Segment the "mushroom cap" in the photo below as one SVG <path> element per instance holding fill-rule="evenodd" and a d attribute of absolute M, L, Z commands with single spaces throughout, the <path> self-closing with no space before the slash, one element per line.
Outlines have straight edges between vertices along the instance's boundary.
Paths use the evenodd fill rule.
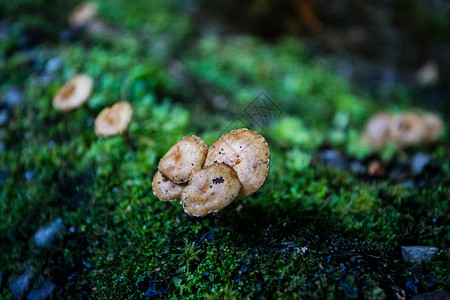
<path fill-rule="evenodd" d="M 200 170 L 194 172 L 189 183 L 182 194 L 181 201 L 184 211 L 190 215 L 199 217 L 204 216 L 210 213 L 219 211 L 231 203 L 238 195 L 241 188 L 241 184 L 237 175 L 233 168 L 223 163 L 208 165 Z"/>
<path fill-rule="evenodd" d="M 94 129 L 97 136 L 109 137 L 110 136 L 121 133 L 126 130 L 128 126 L 131 121 L 132 112 L 132 108 L 128 102 L 118 102 L 112 106 L 105 108 L 100 112 L 95 121 L 95 125 Z"/>
<path fill-rule="evenodd" d="M 233 130 L 223 136 L 212 145 L 209 148 L 205 163 L 206 166 L 216 163 L 224 163 L 232 167 L 236 172 L 242 185 L 240 192 L 237 199 L 242 199 L 252 194 L 262 186 L 269 172 L 270 164 L 270 150 L 265 138 L 253 130 L 243 129 Z"/>
<path fill-rule="evenodd" d="M 372 117 L 368 122 L 366 126 L 364 137 L 368 140 L 373 149 L 377 150 L 384 146 L 386 142 L 390 139 L 390 129 L 392 118 L 390 114 L 385 113 L 381 113 Z"/>
<path fill-rule="evenodd" d="M 420 114 L 413 112 L 408 112 L 396 115 L 392 118 L 390 129 L 391 135 L 394 140 L 400 148 L 402 148 L 414 145 L 424 141 L 426 134 L 426 128 L 425 123 L 423 118 Z"/>
<path fill-rule="evenodd" d="M 53 99 L 53 105 L 56 110 L 65 111 L 69 111 L 74 109 L 82 105 L 87 100 L 91 93 L 93 86 L 93 80 L 88 76 L 83 74 L 79 74 L 74 77 L 63 85 L 55 95 Z"/>
<path fill-rule="evenodd" d="M 423 117 L 426 129 L 425 140 L 427 142 L 432 142 L 436 140 L 442 134 L 444 125 L 442 119 L 437 115 L 433 113 L 425 113 Z"/>
<path fill-rule="evenodd" d="M 184 137 L 174 145 L 168 151 L 159 162 L 158 168 L 161 173 L 175 183 L 179 184 L 188 182 L 193 172 L 203 167 L 208 148 L 204 141 L 195 135 Z"/>
<path fill-rule="evenodd" d="M 152 184 L 152 188 L 154 195 L 163 201 L 170 201 L 175 200 L 181 197 L 183 191 L 186 186 L 184 185 L 179 185 L 174 183 L 167 178 L 159 171 L 157 171 L 153 178 Z"/>
<path fill-rule="evenodd" d="M 96 3 L 90 2 L 84 2 L 74 8 L 68 19 L 69 25 L 73 28 L 79 28 L 84 26 L 95 18 L 97 14 L 98 6 Z"/>

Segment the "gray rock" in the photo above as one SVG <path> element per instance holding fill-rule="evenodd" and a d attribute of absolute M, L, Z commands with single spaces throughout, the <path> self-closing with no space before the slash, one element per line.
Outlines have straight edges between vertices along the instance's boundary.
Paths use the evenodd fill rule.
<path fill-rule="evenodd" d="M 30 300 L 43 300 L 49 298 L 53 292 L 55 288 L 55 286 L 52 282 L 47 279 L 39 289 L 35 289 L 31 291 L 28 295 L 27 299 Z"/>
<path fill-rule="evenodd" d="M 9 284 L 9 287 L 12 295 L 14 299 L 23 299 L 28 291 L 29 290 L 30 282 L 31 278 L 33 274 L 33 268 L 31 268 L 17 278 Z"/>
<path fill-rule="evenodd" d="M 412 158 L 411 165 L 412 173 L 416 175 L 421 173 L 423 169 L 430 161 L 430 159 L 428 155 L 422 153 L 418 153 Z"/>
<path fill-rule="evenodd" d="M 418 262 L 418 263 L 431 261 L 435 256 L 439 249 L 435 247 L 421 246 L 402 246 L 402 255 L 404 260 L 407 261 Z"/>
<path fill-rule="evenodd" d="M 34 237 L 35 243 L 39 246 L 46 246 L 50 245 L 53 240 L 54 240 L 55 236 L 61 233 L 65 230 L 65 227 L 61 218 L 57 218 L 56 220 L 52 222 L 49 226 L 45 227 L 41 227 L 36 233 Z"/>
<path fill-rule="evenodd" d="M 53 75 L 57 73 L 61 70 L 63 65 L 63 61 L 62 58 L 57 56 L 58 57 L 54 57 L 48 60 L 45 66 L 45 73 L 49 75 Z"/>
<path fill-rule="evenodd" d="M 435 291 L 431 292 L 420 294 L 412 298 L 414 300 L 450 300 L 450 293 L 445 291 Z"/>
<path fill-rule="evenodd" d="M 0 126 L 4 125 L 8 121 L 9 115 L 8 111 L 7 109 L 4 109 L 0 110 Z"/>
<path fill-rule="evenodd" d="M 20 91 L 16 89 L 12 88 L 6 92 L 6 101 L 9 106 L 14 106 L 20 103 L 22 98 L 22 95 Z"/>

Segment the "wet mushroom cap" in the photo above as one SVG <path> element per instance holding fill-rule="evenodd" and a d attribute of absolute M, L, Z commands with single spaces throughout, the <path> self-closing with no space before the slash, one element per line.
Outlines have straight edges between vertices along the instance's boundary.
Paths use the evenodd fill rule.
<path fill-rule="evenodd" d="M 392 118 L 390 129 L 391 135 L 393 139 L 397 144 L 400 148 L 406 147 L 417 144 L 425 140 L 426 132 L 426 128 L 425 123 L 423 118 L 420 114 L 413 112 L 407 112 L 402 114 L 396 115 Z"/>
<path fill-rule="evenodd" d="M 62 86 L 58 92 L 54 96 L 52 104 L 56 110 L 65 111 L 69 111 L 74 109 L 84 104 L 90 95 L 92 91 L 93 85 L 93 81 L 90 77 L 83 74 L 79 74 L 74 77 Z"/>
<path fill-rule="evenodd" d="M 224 163 L 232 167 L 236 172 L 242 185 L 242 188 L 237 199 L 242 199 L 252 194 L 262 186 L 268 174 L 270 166 L 270 149 L 265 139 L 261 135 L 254 131 L 247 129 L 233 130 L 223 136 L 209 148 L 205 163 L 206 166 L 216 163 Z"/>
<path fill-rule="evenodd" d="M 158 167 L 159 171 L 165 176 L 175 183 L 179 184 L 188 182 L 193 172 L 203 167 L 208 148 L 204 141 L 200 138 L 194 135 L 183 138 L 169 149 L 169 150 L 160 161 Z"/>
<path fill-rule="evenodd" d="M 390 137 L 390 129 L 392 118 L 391 114 L 382 113 L 374 116 L 370 119 L 366 126 L 364 138 L 367 139 L 370 144 L 376 151 L 386 144 Z"/>
<path fill-rule="evenodd" d="M 221 163 L 207 166 L 200 170 L 194 172 L 189 183 L 182 194 L 181 201 L 184 211 L 190 215 L 199 217 L 204 216 L 210 213 L 216 212 L 222 209 L 231 203 L 238 195 L 241 188 L 241 184 L 235 171 L 228 165 Z"/>
<path fill-rule="evenodd" d="M 119 102 L 110 107 L 106 108 L 101 111 L 97 117 L 95 121 L 95 125 L 94 129 L 97 136 L 108 137 L 117 134 L 119 134 L 126 130 L 128 126 L 131 121 L 132 112 L 132 108 L 128 102 Z"/>
<path fill-rule="evenodd" d="M 174 183 L 167 178 L 160 173 L 162 172 L 157 171 L 153 178 L 152 184 L 152 188 L 154 195 L 163 201 L 172 201 L 180 198 L 183 191 L 186 185 L 179 185 Z"/>
<path fill-rule="evenodd" d="M 86 25 L 95 18 L 97 14 L 98 6 L 96 3 L 90 2 L 86 2 L 81 4 L 74 8 L 68 19 L 69 24 L 73 28 L 78 28 L 82 27 Z"/>
<path fill-rule="evenodd" d="M 438 137 L 442 134 L 444 125 L 443 126 L 443 122 L 441 118 L 435 114 L 431 113 L 427 113 L 423 116 L 426 129 L 425 141 L 428 142 L 432 142 L 438 139 Z"/>

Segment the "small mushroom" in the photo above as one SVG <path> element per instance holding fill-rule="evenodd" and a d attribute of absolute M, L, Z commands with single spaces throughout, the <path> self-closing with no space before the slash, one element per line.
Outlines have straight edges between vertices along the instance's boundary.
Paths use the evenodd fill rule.
<path fill-rule="evenodd" d="M 74 28 L 80 28 L 84 27 L 90 22 L 94 20 L 97 14 L 98 6 L 96 3 L 90 2 L 85 2 L 75 7 L 75 8 L 70 15 L 68 21 L 71 27 Z"/>
<path fill-rule="evenodd" d="M 420 114 L 413 112 L 407 112 L 397 115 L 395 115 L 392 119 L 390 128 L 390 132 L 393 139 L 400 148 L 403 148 L 417 144 L 425 140 L 426 132 L 426 128 L 425 123 L 423 118 Z"/>
<path fill-rule="evenodd" d="M 390 124 L 392 120 L 392 116 L 386 113 L 382 113 L 374 116 L 370 119 L 366 126 L 364 137 L 370 144 L 373 149 L 378 150 L 387 143 L 390 138 Z"/>
<path fill-rule="evenodd" d="M 443 122 L 441 118 L 435 114 L 431 113 L 425 113 L 423 117 L 426 130 L 425 139 L 426 142 L 432 142 L 438 139 L 438 137 L 442 134 L 443 130 Z"/>
<path fill-rule="evenodd" d="M 188 182 L 193 172 L 203 167 L 208 148 L 204 141 L 200 138 L 194 135 L 183 138 L 169 149 L 169 150 L 160 161 L 158 167 L 159 171 L 165 176 L 175 183 L 179 184 Z"/>
<path fill-rule="evenodd" d="M 58 92 L 55 95 L 53 99 L 53 105 L 56 110 L 65 111 L 69 111 L 74 109 L 82 105 L 87 100 L 91 93 L 93 86 L 93 80 L 88 76 L 83 74 L 79 74 L 74 77 L 62 86 Z"/>
<path fill-rule="evenodd" d="M 190 215 L 199 217 L 204 216 L 210 213 L 216 212 L 222 209 L 231 203 L 238 195 L 241 188 L 241 184 L 237 175 L 233 168 L 223 163 L 212 164 L 194 172 L 187 186 L 182 194 L 181 202 L 185 212 Z"/>
<path fill-rule="evenodd" d="M 132 108 L 128 102 L 118 102 L 111 107 L 105 108 L 100 112 L 95 121 L 95 125 L 94 129 L 97 136 L 107 137 L 124 132 L 127 128 L 131 120 L 132 112 Z"/>
<path fill-rule="evenodd" d="M 168 179 L 158 170 L 153 177 L 152 186 L 153 192 L 156 197 L 163 201 L 171 201 L 180 198 L 183 191 L 186 185 L 179 185 L 174 183 Z"/>
<path fill-rule="evenodd" d="M 243 129 L 233 130 L 223 136 L 209 148 L 205 163 L 206 166 L 217 163 L 224 163 L 232 167 L 236 172 L 242 185 L 242 188 L 237 199 L 242 199 L 252 194 L 262 186 L 268 174 L 270 166 L 270 149 L 265 139 L 261 135 L 254 131 L 245 128 Z"/>

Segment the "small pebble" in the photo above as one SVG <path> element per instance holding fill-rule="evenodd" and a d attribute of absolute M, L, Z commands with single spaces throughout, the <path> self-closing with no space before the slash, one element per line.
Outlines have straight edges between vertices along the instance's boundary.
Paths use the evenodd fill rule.
<path fill-rule="evenodd" d="M 416 263 L 428 262 L 432 260 L 436 255 L 439 249 L 435 247 L 421 246 L 402 246 L 402 256 L 405 261 L 418 262 Z"/>
<path fill-rule="evenodd" d="M 50 281 L 47 279 L 39 289 L 35 289 L 30 292 L 27 297 L 28 300 L 43 300 L 49 298 L 53 292 L 55 288 L 55 284 L 54 284 Z"/>
<path fill-rule="evenodd" d="M 20 103 L 22 98 L 22 95 L 20 91 L 16 89 L 12 88 L 6 92 L 6 101 L 9 106 L 14 106 Z"/>
<path fill-rule="evenodd" d="M 31 278 L 33 274 L 33 269 L 31 266 L 31 268 L 17 278 L 9 284 L 9 287 L 12 295 L 14 299 L 23 299 L 28 291 L 29 290 L 30 282 Z"/>
<path fill-rule="evenodd" d="M 62 218 L 58 218 L 48 226 L 46 227 L 41 227 L 36 233 L 34 237 L 35 242 L 37 245 L 42 247 L 50 245 L 51 243 L 54 239 L 57 234 L 59 234 L 65 230 L 65 227 L 63 223 Z"/>

